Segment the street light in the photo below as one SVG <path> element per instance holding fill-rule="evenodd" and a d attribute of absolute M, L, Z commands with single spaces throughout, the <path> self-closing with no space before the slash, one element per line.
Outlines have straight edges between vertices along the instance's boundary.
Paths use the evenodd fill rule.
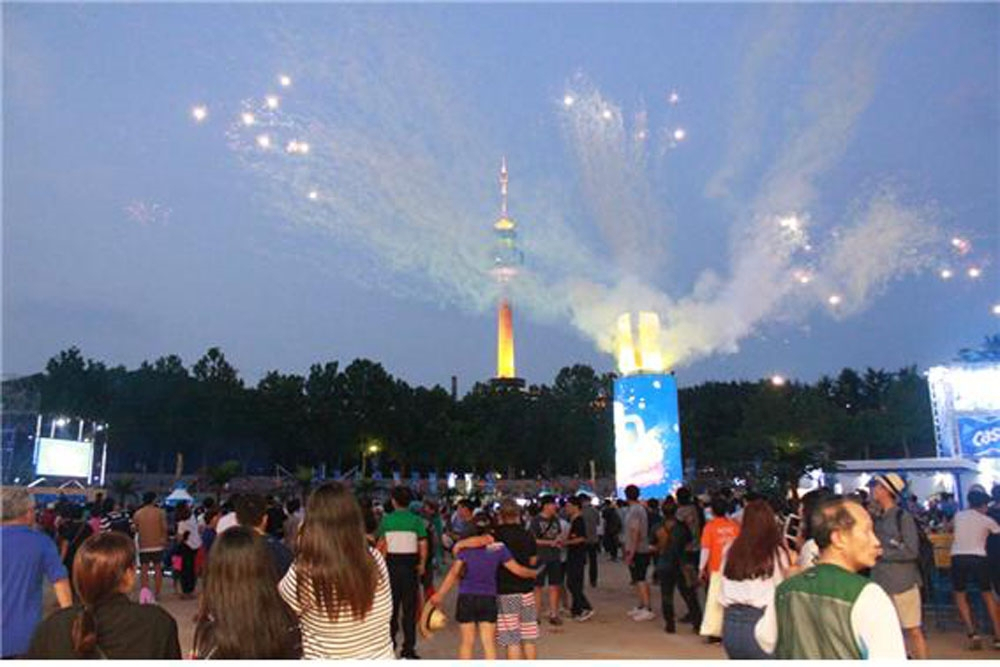
<path fill-rule="evenodd" d="M 381 450 L 381 446 L 378 441 L 372 441 L 362 452 L 362 466 L 361 468 L 362 478 L 366 478 L 367 464 L 367 459 L 371 456 L 376 456 Z"/>

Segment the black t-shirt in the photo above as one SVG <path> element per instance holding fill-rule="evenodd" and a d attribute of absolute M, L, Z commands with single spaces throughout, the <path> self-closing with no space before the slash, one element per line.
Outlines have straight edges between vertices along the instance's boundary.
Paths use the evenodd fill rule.
<path fill-rule="evenodd" d="M 266 531 L 268 535 L 280 539 L 284 537 L 284 523 L 286 515 L 282 508 L 277 506 L 272 506 L 267 509 L 267 526 Z"/>
<path fill-rule="evenodd" d="M 63 563 L 71 574 L 72 566 L 75 555 L 77 551 L 82 544 L 93 532 L 88 523 L 82 520 L 72 520 L 64 523 L 60 526 L 59 535 L 65 542 L 68 546 Z"/>
<path fill-rule="evenodd" d="M 503 542 L 519 564 L 531 568 L 530 559 L 538 554 L 535 538 L 519 524 L 502 524 L 495 529 L 493 533 L 495 540 Z M 535 581 L 516 576 L 504 567 L 501 566 L 498 571 L 498 594 L 532 593 Z"/>
<path fill-rule="evenodd" d="M 585 541 L 580 543 L 567 546 L 567 562 L 574 563 L 578 563 L 585 562 L 587 554 L 587 545 Z M 586 526 L 582 515 L 579 515 L 571 521 L 568 539 L 582 538 L 586 539 Z"/>
<path fill-rule="evenodd" d="M 97 606 L 95 611 L 98 646 L 108 659 L 152 660 L 156 659 L 181 660 L 181 655 L 176 621 L 168 612 L 156 605 L 141 605 L 129 601 L 125 595 L 115 594 L 107 601 Z M 72 645 L 72 624 L 80 612 L 79 606 L 57 611 L 38 625 L 27 654 L 28 659 L 55 659 L 68 660 L 77 658 Z"/>

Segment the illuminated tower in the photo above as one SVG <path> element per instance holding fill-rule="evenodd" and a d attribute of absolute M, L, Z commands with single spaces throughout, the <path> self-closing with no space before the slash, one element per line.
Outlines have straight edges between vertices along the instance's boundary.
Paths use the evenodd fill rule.
<path fill-rule="evenodd" d="M 493 262 L 493 273 L 498 282 L 500 297 L 498 306 L 497 345 L 497 369 L 493 385 L 520 388 L 524 386 L 524 380 L 517 377 L 515 369 L 514 339 L 512 310 L 509 292 L 509 283 L 516 275 L 519 267 L 523 262 L 523 256 L 517 247 L 516 223 L 508 216 L 508 172 L 505 158 L 503 158 L 500 171 L 501 209 L 500 216 L 493 226 L 496 241 Z"/>

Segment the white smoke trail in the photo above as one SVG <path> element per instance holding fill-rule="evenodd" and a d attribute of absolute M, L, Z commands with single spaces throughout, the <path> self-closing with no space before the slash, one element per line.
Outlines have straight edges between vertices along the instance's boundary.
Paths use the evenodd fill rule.
<path fill-rule="evenodd" d="M 692 294 L 676 299 L 636 280 L 624 280 L 611 288 L 599 289 L 592 285 L 572 293 L 573 323 L 607 351 L 614 350 L 614 316 L 625 311 L 654 310 L 667 325 L 662 337 L 668 364 L 684 365 L 711 354 L 737 352 L 740 341 L 756 332 L 760 326 L 777 318 L 803 318 L 810 310 L 826 304 L 832 290 L 837 290 L 835 318 L 860 313 L 889 281 L 930 265 L 941 235 L 933 223 L 932 211 L 900 205 L 889 189 L 881 192 L 866 205 L 864 214 L 834 240 L 829 256 L 817 258 L 805 233 L 810 222 L 807 212 L 818 197 L 817 179 L 839 161 L 849 145 L 855 125 L 875 94 L 878 58 L 909 21 L 889 20 L 883 11 L 858 16 L 856 8 L 839 9 L 830 35 L 820 46 L 812 62 L 800 113 L 801 121 L 766 174 L 753 201 L 744 207 L 751 220 L 733 226 L 728 275 L 723 278 L 709 271 L 701 276 Z M 752 156 L 756 142 L 747 139 L 757 115 L 756 81 L 748 81 L 742 87 L 752 99 L 749 110 L 738 117 L 732 137 L 740 145 L 730 150 L 727 164 L 709 181 L 708 194 L 718 196 L 729 194 L 729 183 Z M 746 73 L 755 76 L 778 54 L 777 44 L 788 24 L 780 20 L 774 29 L 763 33 Z M 798 234 L 787 234 L 789 220 L 794 220 Z M 818 279 L 814 277 L 815 268 L 796 268 L 819 263 Z"/>
<path fill-rule="evenodd" d="M 674 237 L 647 160 L 649 121 L 644 108 L 631 114 L 582 76 L 572 79 L 560 112 L 561 126 L 593 224 L 610 253 L 593 250 L 581 220 L 567 221 L 573 189 L 556 180 L 536 184 L 518 179 L 517 156 L 511 157 L 514 218 L 521 220 L 527 265 L 512 286 L 516 308 L 539 320 L 568 320 L 603 351 L 613 351 L 616 318 L 623 312 L 654 310 L 664 323 L 665 358 L 676 367 L 712 354 L 736 352 L 741 341 L 775 318 L 801 317 L 824 304 L 832 289 L 843 295 L 837 318 L 858 313 L 893 280 L 925 266 L 927 246 L 938 238 L 931 211 L 899 203 L 887 189 L 859 206 L 850 223 L 829 245 L 828 254 L 809 249 L 824 227 L 808 215 L 820 194 L 817 182 L 847 151 L 856 124 L 874 96 L 879 56 L 900 29 L 880 12 L 862 17 L 843 9 L 811 62 L 797 124 L 733 226 L 726 272 L 703 272 L 688 295 L 664 288 L 656 280 Z M 501 150 L 491 145 L 479 111 L 444 79 L 417 34 L 377 21 L 366 30 L 353 25 L 316 44 L 297 33 L 282 42 L 282 50 L 293 55 L 295 88 L 310 90 L 298 98 L 294 88 L 274 113 L 257 109 L 261 125 L 247 128 L 234 121 L 230 143 L 258 178 L 261 201 L 294 226 L 328 233 L 338 274 L 409 296 L 483 312 L 495 303 L 497 288 L 490 274 L 491 224 L 497 213 L 495 175 Z M 715 174 L 709 192 L 727 194 L 756 148 L 730 150 L 727 165 Z M 312 149 L 307 156 L 260 150 L 254 138 L 263 131 L 274 133 L 277 146 L 307 137 Z M 773 55 L 777 31 L 764 35 L 757 51 L 762 62 Z M 814 276 L 807 285 L 796 280 L 796 270 Z M 735 125 L 752 123 L 765 109 L 760 109 Z M 766 69 L 762 63 L 747 70 L 754 77 Z M 323 262 L 324 252 L 316 249 L 311 260 Z"/>
<path fill-rule="evenodd" d="M 564 137 L 575 160 L 583 196 L 590 210 L 593 223 L 597 226 L 617 265 L 629 268 L 640 275 L 654 273 L 666 259 L 667 236 L 664 216 L 652 192 L 647 165 L 648 122 L 645 111 L 640 108 L 629 128 L 622 107 L 608 99 L 583 75 L 577 74 L 568 87 L 568 96 L 574 100 L 573 105 L 565 105 L 562 116 Z"/>

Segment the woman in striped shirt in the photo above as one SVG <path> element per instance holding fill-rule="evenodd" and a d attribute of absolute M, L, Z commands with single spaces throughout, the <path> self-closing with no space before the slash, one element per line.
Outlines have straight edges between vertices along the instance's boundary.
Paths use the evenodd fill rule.
<path fill-rule="evenodd" d="M 280 583 L 280 594 L 300 617 L 304 658 L 312 659 L 393 659 L 394 655 L 390 634 L 390 623 L 392 602 L 388 573 L 382 556 L 375 550 L 367 546 L 360 506 L 350 490 L 342 484 L 333 482 L 322 485 L 310 495 L 300 531 L 296 560 Z"/>

